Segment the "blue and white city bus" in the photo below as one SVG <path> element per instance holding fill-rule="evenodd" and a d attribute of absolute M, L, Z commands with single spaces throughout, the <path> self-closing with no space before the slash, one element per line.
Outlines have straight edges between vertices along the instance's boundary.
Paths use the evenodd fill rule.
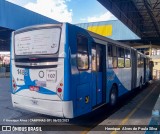
<path fill-rule="evenodd" d="M 61 24 L 52 24 L 32 26 L 17 30 L 12 33 L 11 54 L 11 93 L 13 106 L 19 108 L 43 114 L 60 117 L 73 118 L 87 113 L 107 103 L 115 105 L 118 97 L 137 87 L 142 87 L 142 85 L 149 81 L 149 61 L 150 59 L 143 54 L 138 52 L 129 46 L 123 44 L 101 36 L 78 27 L 67 23 Z"/>

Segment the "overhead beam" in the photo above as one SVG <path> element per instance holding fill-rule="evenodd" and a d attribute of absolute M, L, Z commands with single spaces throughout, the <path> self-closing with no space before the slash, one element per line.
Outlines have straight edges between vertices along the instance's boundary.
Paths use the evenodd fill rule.
<path fill-rule="evenodd" d="M 160 48 L 160 46 L 158 45 L 153 45 L 149 44 L 151 45 L 134 45 L 135 48 L 151 48 L 149 47 L 156 48 Z"/>
<path fill-rule="evenodd" d="M 133 7 L 134 4 L 133 4 L 131 0 L 127 0 L 123 1 L 126 3 L 121 4 L 122 0 L 121 2 L 118 0 L 96 0 L 98 1 L 105 7 L 110 11 L 111 11 L 113 15 L 114 15 L 126 25 L 129 26 L 127 27 L 139 36 L 139 37 L 143 37 L 142 36 L 143 33 L 140 31 L 143 31 L 143 27 L 142 25 L 138 25 L 142 23 L 142 19 L 143 19 L 139 13 L 135 6 Z M 133 12 L 127 12 L 131 10 L 131 7 Z M 135 18 L 142 18 L 140 19 L 133 19 Z"/>
<path fill-rule="evenodd" d="M 152 12 L 151 13 L 151 8 L 149 6 L 149 2 L 148 4 L 147 0 L 143 0 L 144 4 L 151 19 L 153 23 L 158 36 L 160 37 L 160 29 L 156 20 Z"/>

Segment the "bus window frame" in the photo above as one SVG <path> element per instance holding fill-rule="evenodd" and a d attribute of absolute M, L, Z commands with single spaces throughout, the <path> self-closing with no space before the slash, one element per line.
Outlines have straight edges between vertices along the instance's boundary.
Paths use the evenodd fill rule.
<path fill-rule="evenodd" d="M 126 48 L 125 48 L 124 52 L 125 50 L 124 56 L 125 54 L 125 68 L 131 68 L 131 52 L 130 49 Z M 128 67 L 126 67 L 126 59 L 130 60 L 130 66 Z M 130 57 L 126 57 L 126 50 L 129 52 L 130 56 Z"/>
<path fill-rule="evenodd" d="M 89 38 L 86 36 L 82 34 L 77 34 L 76 39 L 76 44 L 77 48 L 76 53 L 76 65 L 78 70 L 81 71 L 85 71 L 89 70 L 90 63 L 89 60 L 90 62 L 89 57 Z M 78 36 L 85 37 L 87 40 L 87 51 L 88 63 L 88 67 L 85 69 L 80 69 L 78 65 Z M 86 54 L 87 53 L 81 52 L 82 53 Z"/>
<path fill-rule="evenodd" d="M 120 68 L 125 68 L 125 48 L 121 46 L 117 46 L 117 67 Z M 119 58 L 122 59 L 123 59 L 124 63 L 124 66 L 123 67 L 119 67 L 118 60 L 119 62 Z M 120 57 L 119 54 L 119 50 L 118 49 L 119 47 L 122 51 L 122 48 L 124 52 L 123 53 L 123 58 L 120 53 Z"/>
<path fill-rule="evenodd" d="M 139 53 L 137 53 L 137 68 L 141 68 L 141 54 Z"/>
<path fill-rule="evenodd" d="M 91 68 L 92 72 L 97 72 L 97 57 L 96 44 L 95 42 L 92 43 L 91 52 Z M 93 50 L 95 50 L 95 71 L 93 68 L 93 61 L 92 59 L 93 57 L 92 58 L 93 54 L 92 56 L 93 52 L 92 54 Z"/>
<path fill-rule="evenodd" d="M 144 60 L 145 58 L 142 54 L 141 56 L 141 63 L 140 61 L 141 65 L 141 68 L 145 67 L 144 66 Z"/>
<path fill-rule="evenodd" d="M 118 68 L 118 64 L 117 53 L 117 45 L 113 44 L 109 42 L 108 42 L 107 46 L 107 50 L 108 64 L 108 68 L 110 69 L 114 69 Z M 113 45 L 116 49 L 116 56 L 113 56 Z M 113 62 L 113 58 L 116 58 L 116 67 L 113 66 Z M 111 58 L 112 60 L 112 67 L 109 66 L 109 58 Z M 108 49 L 110 45 L 111 49 L 111 55 L 108 55 L 108 50 L 110 49 Z"/>

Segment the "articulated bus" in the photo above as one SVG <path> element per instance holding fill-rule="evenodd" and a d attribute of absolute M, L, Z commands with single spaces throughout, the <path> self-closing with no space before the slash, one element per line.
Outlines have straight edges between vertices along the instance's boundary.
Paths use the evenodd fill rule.
<path fill-rule="evenodd" d="M 11 54 L 11 93 L 13 106 L 19 108 L 43 114 L 60 117 L 73 118 L 90 112 L 105 104 L 115 105 L 119 97 L 131 90 L 138 87 L 142 88 L 143 85 L 150 80 L 149 57 L 148 57 L 131 47 L 118 42 L 88 31 L 77 26 L 66 23 L 60 24 L 51 24 L 32 26 L 17 30 L 12 33 Z"/>

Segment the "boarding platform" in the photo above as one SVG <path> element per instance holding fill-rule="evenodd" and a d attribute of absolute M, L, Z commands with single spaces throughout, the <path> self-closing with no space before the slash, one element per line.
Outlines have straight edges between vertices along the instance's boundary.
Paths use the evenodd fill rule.
<path fill-rule="evenodd" d="M 154 126 L 152 127 L 155 128 L 159 129 L 160 121 L 160 82 L 158 79 L 157 81 L 153 81 L 149 83 L 149 85 L 139 92 L 135 91 L 136 93 L 135 97 L 133 92 L 131 95 L 128 96 L 132 96 L 133 95 L 130 99 L 126 99 L 127 103 L 122 106 L 116 111 L 113 110 L 113 113 L 108 117 L 87 132 L 84 133 L 95 134 L 99 128 L 99 126 L 105 126 L 109 128 L 113 128 L 113 127 L 117 128 L 121 128 L 126 127 L 126 130 L 122 131 L 115 131 L 111 129 L 113 131 L 99 131 L 103 134 L 125 134 L 140 133 L 150 134 L 154 133 L 159 134 L 160 132 L 160 131 L 153 131 L 155 130 L 147 131 L 147 130 L 150 126 Z M 139 126 L 139 131 L 127 130 L 127 127 L 132 129 L 135 127 L 134 126 L 138 128 Z M 125 99 L 124 100 L 122 98 L 122 100 L 124 103 Z M 141 131 L 140 129 L 141 127 Z"/>
<path fill-rule="evenodd" d="M 152 111 L 152 114 L 151 119 L 149 123 L 150 126 L 155 126 L 160 130 L 160 94 L 156 102 Z M 151 133 L 157 133 L 159 134 L 160 132 L 160 131 L 157 132 L 158 131 L 154 131 L 154 132 Z M 146 131 L 146 134 L 152 134 L 150 133 L 152 132 Z M 158 88 L 160 89 L 160 85 Z"/>

